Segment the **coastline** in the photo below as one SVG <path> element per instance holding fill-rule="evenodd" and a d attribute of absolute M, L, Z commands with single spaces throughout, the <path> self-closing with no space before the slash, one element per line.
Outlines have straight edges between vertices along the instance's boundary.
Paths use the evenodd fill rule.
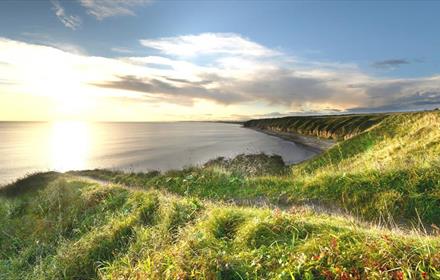
<path fill-rule="evenodd" d="M 253 127 L 244 127 L 249 128 L 259 132 L 263 133 L 283 139 L 294 143 L 301 146 L 306 149 L 310 150 L 317 153 L 321 153 L 332 147 L 332 146 L 338 142 L 335 141 L 326 139 L 326 140 L 311 136 L 305 136 L 297 133 L 291 132 L 279 132 Z"/>

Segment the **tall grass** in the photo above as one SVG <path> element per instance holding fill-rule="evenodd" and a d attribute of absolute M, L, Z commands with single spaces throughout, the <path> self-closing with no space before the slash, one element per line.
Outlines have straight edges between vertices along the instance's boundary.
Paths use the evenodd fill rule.
<path fill-rule="evenodd" d="M 440 276 L 440 245 L 438 237 L 432 237 L 421 234 L 405 235 L 398 231 L 376 228 L 341 217 L 318 214 L 299 207 L 286 212 L 278 209 L 238 207 L 153 191 L 128 190 L 117 186 L 100 186 L 87 182 L 73 181 L 66 175 L 66 179 L 56 180 L 37 194 L 19 216 L 8 211 L 17 202 L 9 198 L 1 198 L 2 215 L 0 244 L 3 253 L 0 257 L 0 274 L 5 279 L 366 279 L 434 279 Z M 60 216 L 70 223 L 70 234 L 56 225 Z M 22 223 L 30 219 L 44 226 L 44 230 L 34 231 L 32 226 Z M 23 224 L 23 232 L 12 232 L 18 224 Z M 35 212 L 34 208 L 44 202 L 46 207 Z M 4 236 L 5 232 L 14 237 L 14 244 Z M 66 203 L 67 196 L 72 203 Z"/>

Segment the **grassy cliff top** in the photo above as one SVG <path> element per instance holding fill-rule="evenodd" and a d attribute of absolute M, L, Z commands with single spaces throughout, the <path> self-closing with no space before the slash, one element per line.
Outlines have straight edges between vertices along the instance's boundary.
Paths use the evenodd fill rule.
<path fill-rule="evenodd" d="M 340 140 L 346 139 L 358 134 L 366 130 L 390 116 L 390 114 L 359 114 L 357 115 L 341 115 L 319 116 L 297 116 L 278 118 L 261 119 L 251 120 L 244 123 L 245 127 L 255 128 L 277 132 L 289 132 L 329 139 Z"/>

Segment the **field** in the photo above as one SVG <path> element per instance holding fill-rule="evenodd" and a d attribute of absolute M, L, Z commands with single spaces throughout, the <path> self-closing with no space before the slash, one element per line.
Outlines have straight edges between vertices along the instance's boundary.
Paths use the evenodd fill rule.
<path fill-rule="evenodd" d="M 285 166 L 280 157 L 263 155 L 241 156 L 234 159 L 215 159 L 203 166 L 168 172 L 128 173 L 99 170 L 70 172 L 63 174 L 52 172 L 32 175 L 5 187 L 0 192 L 0 278 L 7 279 L 385 279 L 440 279 L 440 111 L 413 113 L 289 118 L 255 121 L 244 125 L 265 129 L 288 131 L 339 140 L 332 148 L 310 160 L 294 166 Z"/>

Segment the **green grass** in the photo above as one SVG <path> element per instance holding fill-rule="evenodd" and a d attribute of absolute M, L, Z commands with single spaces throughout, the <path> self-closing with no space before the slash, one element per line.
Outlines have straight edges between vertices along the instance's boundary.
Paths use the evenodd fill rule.
<path fill-rule="evenodd" d="M 366 114 L 364 115 L 341 115 L 319 116 L 300 116 L 277 118 L 251 120 L 244 123 L 245 127 L 255 128 L 277 132 L 292 132 L 304 135 L 314 136 L 322 138 L 326 138 L 338 140 L 347 139 L 356 135 L 379 123 L 391 114 Z"/>
<path fill-rule="evenodd" d="M 267 208 L 238 207 L 216 202 L 212 202 L 155 191 L 130 190 L 119 186 L 99 186 L 91 182 L 80 181 L 67 175 L 63 175 L 34 194 L 25 206 L 19 204 L 22 198 L 1 198 L 0 273 L 4 279 L 350 279 L 354 278 L 387 279 L 434 279 L 440 276 L 440 239 L 419 234 L 410 234 L 373 227 L 348 218 L 318 214 L 302 208 L 294 208 L 289 211 L 272 210 Z M 15 210 L 17 206 L 21 208 L 19 216 Z"/>
<path fill-rule="evenodd" d="M 300 164 L 287 168 L 278 157 L 264 155 L 240 156 L 234 159 L 218 158 L 201 167 L 169 172 L 127 173 L 102 170 L 36 174 L 5 187 L 0 192 L 0 279 L 440 279 L 440 174 L 440 111 L 372 116 L 381 120 L 345 134 L 350 136 L 320 155 Z M 86 177 L 113 182 L 109 185 L 102 185 Z M 349 122 L 343 118 L 340 128 Z M 300 205 L 311 205 L 316 211 Z"/>

